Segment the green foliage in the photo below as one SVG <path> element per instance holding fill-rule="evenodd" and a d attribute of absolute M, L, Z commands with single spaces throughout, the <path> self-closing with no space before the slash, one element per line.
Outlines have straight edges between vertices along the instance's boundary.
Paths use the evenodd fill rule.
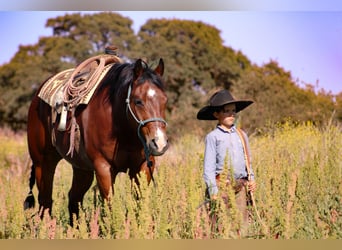
<path fill-rule="evenodd" d="M 106 46 L 113 44 L 118 47 L 121 52 L 128 56 L 130 55 L 130 51 L 133 50 L 137 41 L 132 28 L 131 29 L 132 22 L 129 18 L 125 18 L 118 14 L 114 13 L 105 13 L 87 14 L 83 15 L 79 14 L 67 14 L 67 15 L 49 19 L 47 22 L 46 26 L 53 28 L 53 37 L 69 39 L 70 40 L 69 47 L 63 50 L 59 50 L 57 53 L 64 52 L 64 59 L 76 60 L 77 63 L 93 55 L 103 53 Z M 69 56 L 70 58 L 66 57 L 65 55 Z"/>
<path fill-rule="evenodd" d="M 0 126 L 9 126 L 14 129 L 22 129 L 26 127 L 27 111 L 33 95 L 41 84 L 49 77 L 65 69 L 72 68 L 84 60 L 91 56 L 103 53 L 106 46 L 115 44 L 125 56 L 130 56 L 137 41 L 132 28 L 131 27 L 132 21 L 117 14 L 111 13 L 99 13 L 101 14 L 87 15 L 74 14 L 56 17 L 48 20 L 46 26 L 53 28 L 53 36 L 49 37 L 41 37 L 36 45 L 21 46 L 11 62 L 0 67 L 0 92 L 7 94 L 0 96 Z"/>
<path fill-rule="evenodd" d="M 321 92 L 315 93 L 315 90 L 308 85 L 306 89 L 302 89 L 297 87 L 291 78 L 291 74 L 279 66 L 277 62 L 272 61 L 260 68 L 254 67 L 246 70 L 240 79 L 239 83 L 233 87 L 233 93 L 240 97 L 249 98 L 256 102 L 250 107 L 242 112 L 243 118 L 243 127 L 248 130 L 255 131 L 255 128 L 260 129 L 267 123 L 285 122 L 290 118 L 295 121 L 311 121 L 318 125 L 324 124 L 331 118 L 335 119 L 332 115 L 337 108 L 335 107 L 332 94 Z"/>
<path fill-rule="evenodd" d="M 341 135 L 340 128 L 331 126 L 322 130 L 318 129 L 311 124 L 301 125 L 287 122 L 262 137 L 258 137 L 251 142 L 253 148 L 254 162 L 263 164 L 254 164 L 257 177 L 266 182 L 259 182 L 259 192 L 265 195 L 258 196 L 260 209 L 265 211 L 265 219 L 271 227 L 272 232 L 284 238 L 308 239 L 327 238 L 341 238 L 340 232 L 334 230 L 342 225 L 340 217 L 341 213 L 341 179 L 342 175 L 341 154 Z"/>
<path fill-rule="evenodd" d="M 125 174 L 118 176 L 115 185 L 115 194 L 108 204 L 103 204 L 95 187 L 88 191 L 76 227 L 69 227 L 67 203 L 72 171 L 66 161 L 60 163 L 55 176 L 53 218 L 46 216 L 41 221 L 35 210 L 22 213 L 22 203 L 28 190 L 27 184 L 29 163 L 25 137 L 7 130 L 0 130 L 0 159 L 3 163 L 0 172 L 0 238 L 61 239 L 69 238 L 150 239 L 239 238 L 237 232 L 241 218 L 234 204 L 227 210 L 222 200 L 217 200 L 217 222 L 214 226 L 205 206 L 198 207 L 204 200 L 204 185 L 202 177 L 202 166 L 204 145 L 202 139 L 205 133 L 215 126 L 215 122 L 196 121 L 196 112 L 207 103 L 208 98 L 216 89 L 224 87 L 231 90 L 235 97 L 253 99 L 255 103 L 239 115 L 239 124 L 252 135 L 250 141 L 253 157 L 253 165 L 257 178 L 258 190 L 255 194 L 256 204 L 262 220 L 258 220 L 255 212 L 251 207 L 252 221 L 248 231 L 249 237 L 295 239 L 341 238 L 342 148 L 341 128 L 335 123 L 342 120 L 342 94 L 335 96 L 322 90 L 318 91 L 310 84 L 300 89 L 292 79 L 291 73 L 282 68 L 277 62 L 271 61 L 260 67 L 252 64 L 243 54 L 223 45 L 219 30 L 202 22 L 180 20 L 154 19 L 148 20 L 136 36 L 131 28 L 132 20 L 115 13 L 101 13 L 89 15 L 72 14 L 49 19 L 45 25 L 54 31 L 51 37 L 41 37 L 35 45 L 21 46 L 10 63 L 0 66 L 0 126 L 19 130 L 25 128 L 28 108 L 32 95 L 46 78 L 64 69 L 72 67 L 89 57 L 103 52 L 105 46 L 113 44 L 118 47 L 122 57 L 128 60 L 143 58 L 150 62 L 162 57 L 166 63 L 165 78 L 169 100 L 167 110 L 168 129 L 172 144 L 165 155 L 157 159 L 158 166 L 155 176 L 157 186 L 147 185 L 143 174 L 141 178 L 140 200 L 135 199 L 136 189 Z M 232 191 L 227 189 L 230 200 L 235 200 Z"/>
<path fill-rule="evenodd" d="M 53 74 L 65 69 L 74 67 L 81 62 L 91 56 L 103 53 L 105 47 L 109 45 L 115 45 L 123 59 L 131 61 L 140 57 L 149 62 L 163 58 L 166 68 L 164 77 L 167 86 L 166 91 L 168 96 L 167 117 L 171 136 L 175 138 L 193 130 L 193 124 L 196 120 L 196 113 L 202 106 L 206 105 L 210 95 L 219 88 L 230 89 L 237 98 L 246 98 L 255 100 L 255 104 L 243 112 L 243 127 L 251 132 L 261 128 L 265 123 L 273 123 L 283 121 L 290 117 L 297 121 L 313 121 L 317 124 L 322 124 L 334 114 L 333 120 L 341 121 L 341 98 L 322 91 L 317 91 L 310 83 L 303 89 L 298 87 L 292 78 L 291 74 L 279 66 L 277 62 L 271 61 L 260 67 L 251 63 L 248 58 L 239 51 L 235 51 L 229 47 L 224 46 L 219 30 L 215 27 L 202 22 L 173 19 L 150 19 L 141 28 L 136 36 L 133 31 L 131 19 L 112 12 L 103 12 L 94 14 L 68 14 L 47 20 L 46 27 L 52 28 L 52 36 L 41 37 L 36 44 L 20 46 L 18 51 L 10 62 L 0 67 L 0 93 L 6 93 L 0 96 L 0 127 L 8 126 L 16 130 L 25 129 L 29 104 L 33 94 L 44 80 Z M 197 132 L 201 135 L 210 128 L 211 124 L 202 121 L 196 127 Z"/>
<path fill-rule="evenodd" d="M 241 217 L 235 205 L 233 191 L 227 187 L 226 191 L 231 202 L 228 210 L 223 200 L 218 199 L 216 209 L 217 218 L 215 224 L 203 204 L 205 188 L 202 175 L 204 142 L 198 135 L 186 135 L 173 142 L 170 148 L 165 155 L 157 158 L 157 168 L 154 174 L 156 186 L 152 183 L 148 185 L 143 173 L 140 178 L 140 200 L 135 200 L 136 187 L 131 183 L 127 174 L 118 174 L 114 187 L 115 192 L 110 202 L 104 204 L 99 196 L 96 185 L 87 192 L 79 219 L 73 229 L 68 225 L 67 196 L 71 183 L 72 168 L 64 161 L 59 164 L 55 176 L 53 198 L 54 202 L 52 219 L 47 215 L 40 221 L 36 208 L 22 213 L 22 204 L 28 191 L 28 167 L 25 137 L 0 131 L 0 160 L 6 164 L 0 169 L 1 200 L 0 209 L 0 238 L 11 239 L 143 239 L 233 239 L 241 237 L 237 233 L 241 221 Z M 310 123 L 302 124 L 288 122 L 284 124 L 271 127 L 261 135 L 251 137 L 250 142 L 253 158 L 253 167 L 256 175 L 258 187 L 255 196 L 257 208 L 262 221 L 257 218 L 254 208 L 250 207 L 252 219 L 246 238 L 269 239 L 275 238 L 286 239 L 342 239 L 342 218 L 341 196 L 342 192 L 342 136 L 340 127 L 328 126 L 324 129 L 319 129 Z M 37 198 L 37 189 L 33 191 Z"/>
<path fill-rule="evenodd" d="M 232 49 L 224 47 L 220 35 L 220 31 L 216 28 L 201 22 L 190 21 L 173 19 L 174 20 L 162 19 L 149 19 L 146 24 L 142 26 L 138 34 L 141 48 L 144 52 L 144 56 L 149 59 L 157 59 L 160 57 L 164 58 L 166 65 L 165 81 L 167 85 L 168 105 L 168 111 L 172 134 L 181 134 L 185 131 L 189 131 L 189 128 L 194 121 L 198 110 L 207 100 L 206 93 L 219 86 L 229 88 L 239 75 L 240 69 L 239 64 L 235 58 L 235 53 Z"/>

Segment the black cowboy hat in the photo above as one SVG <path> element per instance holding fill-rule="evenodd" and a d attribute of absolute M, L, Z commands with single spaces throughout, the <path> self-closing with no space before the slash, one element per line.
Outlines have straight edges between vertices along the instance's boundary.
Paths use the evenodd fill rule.
<path fill-rule="evenodd" d="M 253 103 L 253 101 L 249 100 L 237 100 L 233 98 L 229 91 L 224 89 L 215 93 L 210 99 L 209 101 L 209 105 L 202 108 L 197 114 L 197 119 L 202 120 L 216 120 L 216 119 L 213 115 L 214 112 L 219 110 L 217 109 L 227 104 L 233 104 L 233 102 L 236 106 L 236 112 L 238 112 L 244 109 Z"/>

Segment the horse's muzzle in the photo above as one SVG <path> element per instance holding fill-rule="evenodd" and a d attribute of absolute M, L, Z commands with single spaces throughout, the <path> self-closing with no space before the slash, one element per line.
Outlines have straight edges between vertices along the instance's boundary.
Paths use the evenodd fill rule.
<path fill-rule="evenodd" d="M 158 129 L 155 136 L 150 140 L 149 140 L 147 144 L 151 155 L 155 156 L 159 156 L 164 154 L 168 148 L 169 144 L 168 143 L 168 139 L 164 132 Z"/>

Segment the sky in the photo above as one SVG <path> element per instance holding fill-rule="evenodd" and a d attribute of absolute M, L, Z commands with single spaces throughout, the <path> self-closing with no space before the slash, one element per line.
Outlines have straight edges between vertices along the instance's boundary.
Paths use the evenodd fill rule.
<path fill-rule="evenodd" d="M 301 88 L 307 83 L 335 94 L 342 92 L 342 11 L 117 11 L 122 15 L 133 20 L 133 29 L 137 32 L 141 26 L 150 18 L 165 18 L 170 19 L 175 18 L 185 20 L 201 21 L 214 26 L 221 31 L 221 37 L 224 41 L 224 45 L 240 51 L 254 63 L 260 66 L 273 60 L 278 62 L 279 66 L 290 72 L 294 80 Z M 64 15 L 71 11 L 0 11 L 0 35 L 2 39 L 0 43 L 0 65 L 8 63 L 18 50 L 18 45 L 29 45 L 36 44 L 41 36 L 52 36 L 52 30 L 44 27 L 48 18 Z M 81 13 L 94 13 L 85 11 Z"/>

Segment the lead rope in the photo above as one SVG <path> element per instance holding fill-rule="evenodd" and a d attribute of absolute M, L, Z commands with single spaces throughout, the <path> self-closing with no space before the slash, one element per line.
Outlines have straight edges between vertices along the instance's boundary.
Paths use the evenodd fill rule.
<path fill-rule="evenodd" d="M 248 178 L 248 183 L 251 179 L 250 158 L 249 156 L 248 149 L 246 144 L 246 140 L 242 133 L 241 129 L 237 128 L 236 131 L 238 135 L 240 138 L 243 148 L 246 165 L 246 167 Z M 253 192 L 248 191 L 252 201 L 252 206 L 253 206 L 258 219 L 262 226 L 264 230 L 267 235 L 269 234 L 267 226 L 265 225 L 260 216 L 256 204 Z"/>

